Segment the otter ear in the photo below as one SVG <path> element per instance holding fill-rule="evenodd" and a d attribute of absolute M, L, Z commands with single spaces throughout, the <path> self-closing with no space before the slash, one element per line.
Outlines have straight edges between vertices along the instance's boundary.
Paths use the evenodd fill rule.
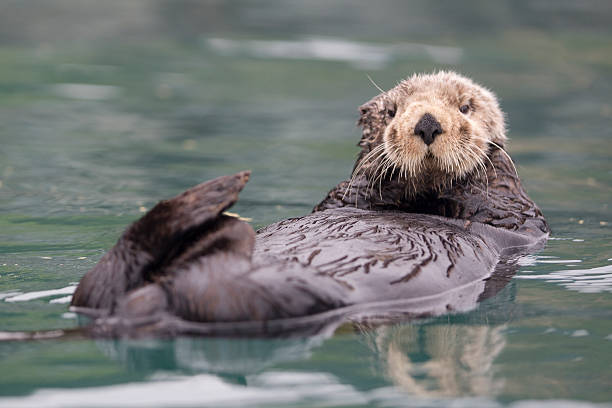
<path fill-rule="evenodd" d="M 360 115 L 357 125 L 362 126 L 368 122 L 368 118 L 372 113 L 377 111 L 378 109 L 376 101 L 377 98 L 375 98 L 358 107 Z"/>
<path fill-rule="evenodd" d="M 386 125 L 385 118 L 385 113 L 383 95 L 379 95 L 359 107 L 360 117 L 357 123 L 358 126 L 362 127 L 362 137 L 358 145 L 359 146 L 366 150 L 370 150 L 370 146 L 379 138 L 381 138 Z"/>

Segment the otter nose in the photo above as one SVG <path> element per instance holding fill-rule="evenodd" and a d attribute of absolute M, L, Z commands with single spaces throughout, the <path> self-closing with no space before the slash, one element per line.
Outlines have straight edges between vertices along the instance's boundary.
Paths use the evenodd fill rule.
<path fill-rule="evenodd" d="M 425 113 L 420 119 L 416 125 L 414 129 L 414 133 L 422 138 L 425 144 L 429 146 L 434 140 L 436 136 L 442 133 L 442 129 L 440 124 L 433 115 L 429 113 Z"/>

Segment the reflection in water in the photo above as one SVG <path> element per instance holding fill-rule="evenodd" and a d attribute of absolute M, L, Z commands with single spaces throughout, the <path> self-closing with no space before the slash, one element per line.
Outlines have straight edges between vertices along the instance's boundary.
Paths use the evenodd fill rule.
<path fill-rule="evenodd" d="M 321 345 L 323 341 L 323 337 L 316 336 L 307 338 L 279 339 L 235 339 L 184 337 L 173 340 L 157 340 L 153 339 L 141 340 L 100 340 L 96 341 L 97 346 L 110 358 L 120 361 L 133 371 L 149 373 L 161 370 L 169 370 L 189 373 L 200 372 L 228 375 L 233 378 L 259 372 L 278 363 L 308 359 L 312 349 Z"/>
<path fill-rule="evenodd" d="M 467 315 L 461 314 L 388 325 L 376 320 L 344 324 L 334 337 L 326 340 L 332 333 L 302 338 L 275 338 L 271 339 L 182 337 L 174 340 L 97 340 L 96 345 L 109 357 L 120 362 L 133 372 L 146 376 L 162 372 L 181 374 L 213 374 L 226 382 L 252 387 L 262 387 L 262 375 L 280 367 L 288 367 L 313 358 L 355 362 L 370 374 L 368 382 L 384 384 L 390 382 L 409 395 L 430 399 L 455 396 L 474 397 L 494 397 L 502 391 L 503 379 L 496 377 L 494 362 L 506 345 L 505 331 L 507 322 L 512 314 L 515 290 L 514 285 L 509 285 L 494 299 L 488 300 L 476 311 Z M 333 383 L 352 384 L 359 389 L 360 380 L 356 376 L 354 367 L 337 366 L 332 364 L 326 366 L 327 374 Z M 346 330 L 351 328 L 359 334 L 344 347 L 333 346 Z M 356 357 L 354 348 L 363 343 L 367 346 L 361 354 Z"/>
<path fill-rule="evenodd" d="M 426 399 L 452 397 L 494 397 L 502 390 L 503 380 L 495 377 L 494 361 L 506 345 L 504 324 L 495 326 L 460 324 L 417 324 L 383 326 L 370 330 L 363 326 L 357 326 L 372 354 L 360 356 L 360 360 L 365 362 L 374 360 L 377 368 L 373 374 L 396 385 L 401 391 L 415 397 Z M 127 365 L 130 370 L 155 376 L 160 372 L 170 372 L 188 374 L 214 374 L 225 382 L 249 387 L 271 389 L 278 388 L 286 382 L 286 377 L 299 373 L 275 372 L 272 367 L 284 363 L 308 359 L 317 348 L 322 347 L 322 338 L 296 339 L 218 339 L 180 338 L 173 341 L 137 341 L 121 340 L 96 342 L 106 355 Z M 328 373 L 319 373 L 318 381 L 323 385 L 355 384 L 353 373 L 340 367 L 330 367 Z M 306 375 L 307 382 L 301 386 L 309 386 L 312 379 Z M 348 387 L 352 394 L 356 389 Z M 350 357 L 340 355 L 335 358 Z"/>
<path fill-rule="evenodd" d="M 411 394 L 423 397 L 466 396 L 495 396 L 502 390 L 503 381 L 494 377 L 494 361 L 506 345 L 504 333 L 505 325 L 492 326 L 478 325 L 406 325 L 393 327 L 380 327 L 368 335 L 370 347 L 376 354 L 384 373 L 393 383 Z"/>

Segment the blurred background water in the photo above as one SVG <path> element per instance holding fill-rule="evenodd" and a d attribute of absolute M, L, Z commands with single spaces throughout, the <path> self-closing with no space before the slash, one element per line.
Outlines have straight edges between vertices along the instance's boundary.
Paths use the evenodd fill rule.
<path fill-rule="evenodd" d="M 546 214 L 554 231 L 546 249 L 522 259 L 520 271 L 506 288 L 471 312 L 380 327 L 343 326 L 330 338 L 280 339 L 179 339 L 171 341 L 52 341 L 0 344 L 0 406 L 440 406 L 475 407 L 590 406 L 612 401 L 612 246 L 610 237 L 612 178 L 612 5 L 606 1 L 470 1 L 446 3 L 424 1 L 249 1 L 141 0 L 97 2 L 92 0 L 5 0 L 0 3 L 0 330 L 32 330 L 74 327 L 78 321 L 66 308 L 75 283 L 115 241 L 126 225 L 161 198 L 169 197 L 203 180 L 245 169 L 253 169 L 253 177 L 233 210 L 251 219 L 255 229 L 282 218 L 306 214 L 336 182 L 348 177 L 357 151 L 356 107 L 378 93 L 367 76 L 386 89 L 413 72 L 455 69 L 496 91 L 507 114 L 511 151 L 528 191 Z"/>

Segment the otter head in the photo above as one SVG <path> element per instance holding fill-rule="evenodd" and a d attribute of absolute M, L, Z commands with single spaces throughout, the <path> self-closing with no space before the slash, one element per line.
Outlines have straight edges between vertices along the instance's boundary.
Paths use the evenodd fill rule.
<path fill-rule="evenodd" d="M 407 194 L 412 195 L 449 186 L 455 181 L 485 170 L 490 145 L 503 147 L 506 139 L 503 114 L 500 109 L 496 98 L 491 92 L 468 79 L 453 72 L 439 72 L 434 74 L 413 76 L 401 82 L 394 88 L 379 95 L 360 107 L 361 117 L 359 123 L 363 128 L 363 136 L 360 144 L 362 152 L 353 172 L 353 178 L 362 173 L 374 184 L 387 179 L 405 184 Z"/>

